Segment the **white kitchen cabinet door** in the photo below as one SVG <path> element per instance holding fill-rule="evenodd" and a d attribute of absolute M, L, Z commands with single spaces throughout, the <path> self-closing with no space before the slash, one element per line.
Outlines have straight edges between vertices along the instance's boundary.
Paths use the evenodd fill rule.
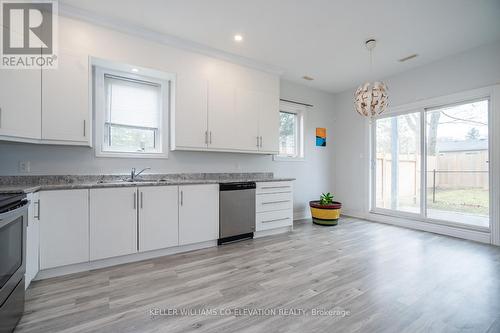
<path fill-rule="evenodd" d="M 279 128 L 280 124 L 279 115 L 279 97 L 268 93 L 260 93 L 259 124 L 259 134 L 261 138 L 261 144 L 260 151 L 269 153 L 278 154 L 279 152 Z"/>
<path fill-rule="evenodd" d="M 191 244 L 218 239 L 219 233 L 219 185 L 214 184 L 208 185 L 191 185 L 179 186 L 179 245 Z"/>
<path fill-rule="evenodd" d="M 41 70 L 29 69 L 1 69 L 0 78 L 0 136 L 6 137 L 1 139 L 31 139 L 40 140 L 41 136 Z"/>
<path fill-rule="evenodd" d="M 231 141 L 237 146 L 234 148 L 249 151 L 258 151 L 258 137 L 259 133 L 258 129 L 259 121 L 259 112 L 260 102 L 259 98 L 261 94 L 258 92 L 246 89 L 237 89 L 236 94 L 236 106 L 233 120 L 232 122 L 233 132 Z"/>
<path fill-rule="evenodd" d="M 112 188 L 90 189 L 90 260 L 95 260 L 113 257 L 135 253 L 137 252 L 137 190 L 134 186 L 124 188 Z"/>
<path fill-rule="evenodd" d="M 171 133 L 172 137 L 172 149 L 193 148 L 207 148 L 207 112 L 208 108 L 207 101 L 207 81 L 202 79 L 196 79 L 183 76 L 179 76 L 176 83 L 176 88 L 175 111 L 173 112 Z"/>
<path fill-rule="evenodd" d="M 141 187 L 138 189 L 139 193 L 139 251 L 148 251 L 170 247 L 178 245 L 178 186 L 155 186 L 153 187 Z"/>
<path fill-rule="evenodd" d="M 209 142 L 208 147 L 212 149 L 221 149 L 241 151 L 258 151 L 258 144 L 257 139 L 258 135 L 259 109 L 259 93 L 248 89 L 238 88 L 231 84 L 214 81 L 210 81 L 208 90 L 209 92 L 208 122 L 209 136 Z"/>
<path fill-rule="evenodd" d="M 83 189 L 79 190 L 42 191 L 40 194 L 40 269 L 45 269 L 89 261 L 89 229 L 88 206 L 88 190 Z"/>
<path fill-rule="evenodd" d="M 208 147 L 212 149 L 237 149 L 239 146 L 240 134 L 234 127 L 237 121 L 235 109 L 236 105 L 235 101 L 236 95 L 236 90 L 234 85 L 210 80 L 208 88 L 208 127 L 209 135 L 208 142 Z"/>
<path fill-rule="evenodd" d="M 39 270 L 39 249 L 40 243 L 39 239 L 40 235 L 39 210 L 40 207 L 39 202 L 39 193 L 35 192 L 28 195 L 29 204 L 28 209 L 28 222 L 26 234 L 26 262 L 25 285 L 26 290 L 32 281 L 36 276 Z"/>
<path fill-rule="evenodd" d="M 89 60 L 87 54 L 76 54 L 63 49 L 59 51 L 58 65 L 58 69 L 43 69 L 42 74 L 42 139 L 48 141 L 62 141 L 79 145 L 90 145 L 91 132 L 90 134 L 91 122 L 89 108 Z"/>

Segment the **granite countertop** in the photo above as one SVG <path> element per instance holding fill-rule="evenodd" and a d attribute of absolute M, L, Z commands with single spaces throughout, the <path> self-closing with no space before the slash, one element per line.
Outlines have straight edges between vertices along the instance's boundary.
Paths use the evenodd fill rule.
<path fill-rule="evenodd" d="M 124 181 L 128 175 L 99 175 L 77 176 L 66 175 L 64 176 L 4 176 L 0 177 L 0 193 L 30 193 L 40 191 L 72 189 L 83 189 L 100 188 L 154 186 L 183 185 L 208 184 L 216 184 L 232 182 L 243 182 L 250 181 L 261 182 L 284 181 L 292 181 L 296 178 L 275 178 L 273 173 L 201 173 L 197 174 L 146 174 L 135 182 Z"/>

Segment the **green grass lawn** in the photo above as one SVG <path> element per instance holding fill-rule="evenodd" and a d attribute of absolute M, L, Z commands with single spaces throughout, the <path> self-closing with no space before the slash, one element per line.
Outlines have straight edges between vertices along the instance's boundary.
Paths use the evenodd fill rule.
<path fill-rule="evenodd" d="M 427 198 L 428 198 L 428 208 L 474 214 L 487 215 L 489 214 L 489 191 L 481 188 L 470 188 L 466 189 L 436 189 L 436 202 L 432 202 L 432 189 L 429 190 Z"/>

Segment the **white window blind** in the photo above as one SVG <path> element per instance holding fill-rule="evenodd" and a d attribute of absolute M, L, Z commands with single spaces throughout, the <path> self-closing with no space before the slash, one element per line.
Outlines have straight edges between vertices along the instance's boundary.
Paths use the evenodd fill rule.
<path fill-rule="evenodd" d="M 160 85 L 153 83 L 131 80 L 115 76 L 105 75 L 105 82 L 108 99 L 107 108 L 107 122 L 112 124 L 155 129 L 159 128 L 160 118 Z"/>
<path fill-rule="evenodd" d="M 161 85 L 157 83 L 113 75 L 109 74 L 104 74 L 104 87 L 106 99 L 105 106 L 104 141 L 104 151 L 127 152 L 158 152 L 159 148 L 161 123 Z"/>

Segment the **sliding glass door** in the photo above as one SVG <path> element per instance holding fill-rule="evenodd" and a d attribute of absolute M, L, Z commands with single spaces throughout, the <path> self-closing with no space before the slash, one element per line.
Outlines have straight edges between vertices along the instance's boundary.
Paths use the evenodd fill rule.
<path fill-rule="evenodd" d="M 432 221 L 438 221 L 481 227 L 489 227 L 489 178 L 488 161 L 489 157 L 488 142 L 488 99 L 420 110 L 392 116 L 388 115 L 375 120 L 373 124 L 373 140 L 372 155 L 373 159 L 372 178 L 373 195 L 372 209 L 399 214 L 410 214 Z"/>
<path fill-rule="evenodd" d="M 420 112 L 408 114 L 380 119 L 376 121 L 376 155 L 375 159 L 376 177 L 376 206 L 381 208 L 407 212 L 420 213 L 420 172 L 421 166 L 420 147 L 420 138 L 421 132 L 420 127 Z"/>
<path fill-rule="evenodd" d="M 427 135 L 426 146 L 427 197 L 426 214 L 429 218 L 471 225 L 489 227 L 489 178 L 488 161 L 489 157 L 488 142 L 488 100 L 474 102 L 426 110 Z"/>

